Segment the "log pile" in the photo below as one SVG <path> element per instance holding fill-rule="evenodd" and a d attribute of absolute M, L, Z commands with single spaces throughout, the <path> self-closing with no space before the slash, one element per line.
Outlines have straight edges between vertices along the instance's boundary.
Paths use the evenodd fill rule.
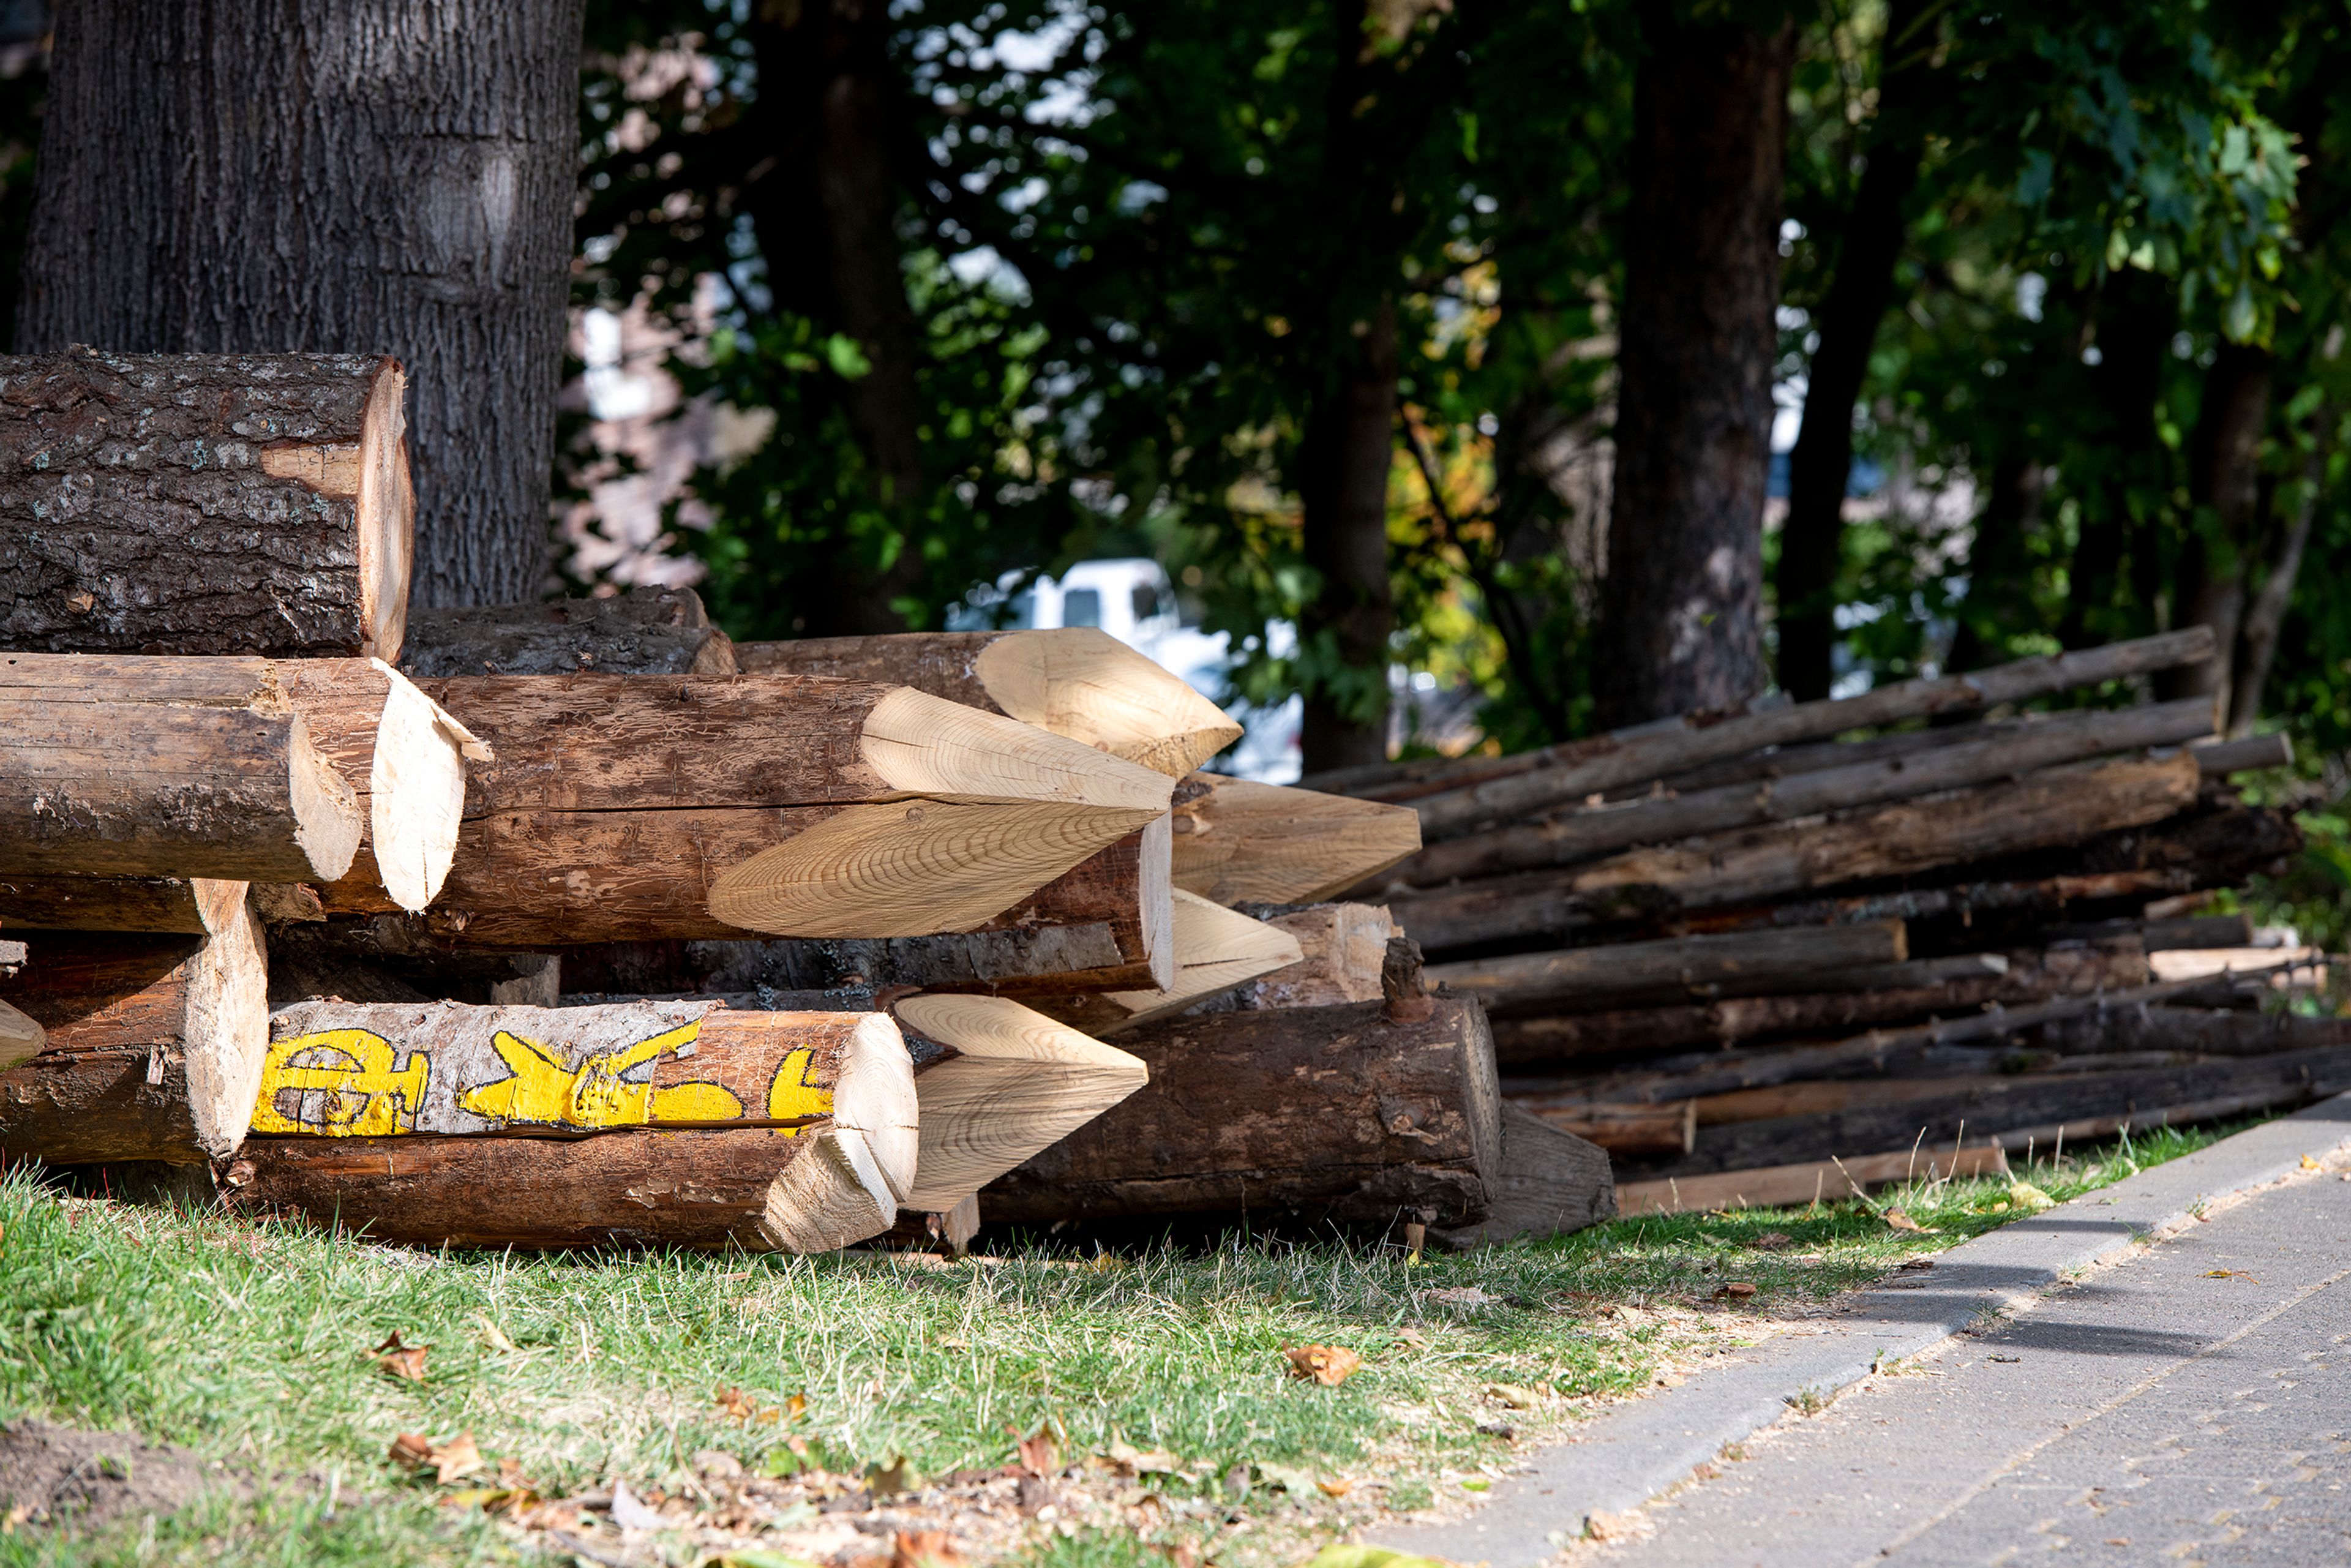
<path fill-rule="evenodd" d="M 2210 659 L 2211 634 L 2199 629 L 1819 702 L 1686 717 L 1520 756 L 1414 762 L 1307 781 L 1417 811 L 1426 846 L 1362 884 L 1431 956 L 1430 980 L 1481 997 L 1491 1011 L 1502 1093 L 1513 1106 L 1610 1150 L 1627 1211 L 1844 1193 L 1858 1183 L 2116 1132 L 2291 1104 L 2351 1084 L 2351 1021 L 2308 1014 L 2325 975 L 2314 954 L 2262 950 L 2231 895 L 2299 846 L 2291 817 L 2233 793 L 2230 776 L 2290 761 L 2283 737 L 2218 741 L 2208 701 L 2131 701 L 2148 675 Z M 2045 714 L 2019 711 L 2033 698 L 2083 703 Z"/>
<path fill-rule="evenodd" d="M 1374 1226 L 1406 1221 L 1491 1237 L 1583 1224 L 1609 1208 L 1602 1156 L 1540 1122 L 1506 1133 L 1484 1007 L 1468 993 L 1429 995 L 1384 909 L 1313 904 L 1421 849 L 1412 810 L 1199 773 L 1238 729 L 1184 684 L 1096 631 L 961 633 L 736 646 L 682 590 L 569 603 L 410 612 L 400 367 L 381 360 L 317 356 L 108 356 L 0 361 L 0 556 L 19 567 L 0 613 L 0 1159 L 191 1172 L 226 1205 L 425 1246 L 830 1249 L 885 1237 L 965 1246 L 979 1221 L 1288 1210 Z"/>

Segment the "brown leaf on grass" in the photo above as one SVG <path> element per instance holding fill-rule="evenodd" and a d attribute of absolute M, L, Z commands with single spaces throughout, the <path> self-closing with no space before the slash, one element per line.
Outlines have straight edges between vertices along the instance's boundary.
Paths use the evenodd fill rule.
<path fill-rule="evenodd" d="M 1750 1245 L 1754 1249 L 1771 1251 L 1782 1249 L 1792 1244 L 1793 1239 L 1787 1233 L 1781 1231 L 1771 1231 L 1756 1238 Z"/>
<path fill-rule="evenodd" d="M 1050 1423 L 1046 1423 L 1031 1437 L 1020 1437 L 1016 1428 L 1007 1427 L 1008 1433 L 1015 1437 L 1018 1467 L 1023 1474 L 1040 1479 L 1049 1477 L 1061 1469 L 1059 1444 Z"/>
<path fill-rule="evenodd" d="M 1123 1474 L 1142 1474 L 1145 1473 L 1176 1474 L 1180 1470 L 1180 1461 L 1173 1453 L 1165 1450 L 1138 1450 L 1121 1437 L 1114 1437 L 1101 1458 Z"/>
<path fill-rule="evenodd" d="M 1528 1409 L 1535 1407 L 1540 1402 L 1541 1396 L 1533 1390 L 1519 1385 L 1493 1382 L 1485 1385 L 1482 1391 L 1486 1397 L 1513 1409 Z"/>
<path fill-rule="evenodd" d="M 953 1540 L 946 1531 L 935 1530 L 898 1531 L 895 1537 L 889 1568 L 965 1568 L 966 1559 Z"/>
<path fill-rule="evenodd" d="M 400 1333 L 395 1330 L 389 1337 L 373 1348 L 379 1369 L 390 1375 L 410 1381 L 423 1382 L 425 1378 L 426 1345 L 409 1346 L 402 1343 Z"/>
<path fill-rule="evenodd" d="M 1880 1217 L 1888 1227 L 1902 1231 L 1926 1235 L 1938 1234 L 1937 1230 L 1922 1226 L 1900 1208 L 1888 1208 Z"/>
<path fill-rule="evenodd" d="M 1301 1380 L 1310 1380 L 1324 1386 L 1339 1386 L 1360 1368 L 1363 1361 L 1358 1354 L 1347 1348 L 1312 1344 L 1282 1347 L 1290 1364 L 1291 1375 Z"/>
<path fill-rule="evenodd" d="M 418 1468 L 429 1466 L 435 1469 L 437 1481 L 443 1485 L 482 1468 L 484 1460 L 469 1430 L 442 1444 L 434 1444 L 425 1434 L 400 1434 L 390 1447 L 390 1457 L 393 1462 Z"/>
<path fill-rule="evenodd" d="M 1751 1299 L 1758 1294 L 1758 1287 L 1750 1281 L 1726 1281 L 1714 1293 L 1715 1299 Z"/>
<path fill-rule="evenodd" d="M 904 1455 L 898 1455 L 886 1467 L 878 1463 L 868 1465 L 863 1479 L 867 1490 L 876 1498 L 887 1498 L 901 1492 L 916 1490 L 922 1482 Z"/>
<path fill-rule="evenodd" d="M 806 1407 L 805 1395 L 795 1395 L 782 1406 L 762 1405 L 737 1387 L 729 1386 L 717 1392 L 716 1402 L 731 1418 L 748 1423 L 777 1426 L 789 1416 L 795 1419 Z"/>
<path fill-rule="evenodd" d="M 1315 1483 L 1317 1489 L 1326 1495 L 1334 1499 L 1343 1498 L 1350 1494 L 1353 1489 L 1353 1482 L 1346 1478 L 1345 1479 L 1318 1479 Z"/>

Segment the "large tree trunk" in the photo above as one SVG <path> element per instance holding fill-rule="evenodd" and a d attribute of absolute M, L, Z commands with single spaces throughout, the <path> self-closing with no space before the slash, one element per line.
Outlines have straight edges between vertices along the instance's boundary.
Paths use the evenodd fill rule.
<path fill-rule="evenodd" d="M 1825 698 L 1832 684 L 1833 596 L 1841 559 L 1844 501 L 1852 465 L 1852 413 L 1863 383 L 1876 331 L 1891 294 L 1894 270 L 1905 233 L 1905 206 L 1917 183 L 1922 149 L 1920 131 L 1904 114 L 1917 91 L 1933 35 L 1921 24 L 1929 9 L 1923 0 L 1897 0 L 1888 9 L 1877 110 L 1879 127 L 1843 232 L 1833 281 L 1814 323 L 1820 339 L 1810 361 L 1802 429 L 1790 458 L 1789 498 L 1777 570 L 1780 685 L 1799 702 Z"/>
<path fill-rule="evenodd" d="M 1644 10 L 1645 55 L 1635 86 L 1630 200 L 1625 232 L 1625 273 L 1609 557 L 1596 664 L 1600 723 L 1614 727 L 1698 708 L 1727 708 L 1762 687 L 1761 527 L 1767 482 L 1780 258 L 1778 246 L 1793 27 L 1786 23 L 1769 32 L 1735 23 L 1680 24 L 1665 3 Z"/>
<path fill-rule="evenodd" d="M 2227 710 L 2227 732 L 2232 739 L 2251 737 L 2314 519 L 2325 482 L 2335 410 L 2323 404 L 2313 423 L 2313 445 L 2306 456 L 2300 492 L 2291 514 L 2273 542 L 2263 578 L 2246 605 L 2232 675 L 2232 689 Z"/>
<path fill-rule="evenodd" d="M 391 354 L 404 362 L 415 395 L 409 427 L 417 496 L 416 601 L 425 605 L 520 601 L 540 592 L 571 245 L 582 0 L 507 7 L 426 0 L 391 8 L 360 0 L 277 0 L 232 6 L 216 0 L 85 0 L 60 12 L 17 329 L 19 350 L 55 350 L 78 341 L 117 351 L 308 350 Z"/>
<path fill-rule="evenodd" d="M 773 156 L 749 183 L 749 208 L 778 300 L 857 341 L 870 367 L 862 375 L 835 378 L 834 388 L 865 463 L 871 497 L 899 527 L 910 526 L 925 499 L 916 322 L 905 297 L 896 223 L 901 193 L 893 162 L 910 125 L 901 104 L 906 89 L 886 52 L 893 13 L 871 0 L 808 0 L 796 5 L 760 5 L 751 30 L 761 89 L 752 111 L 756 136 Z M 866 634 L 905 631 L 906 622 L 892 601 L 921 588 L 923 553 L 907 547 L 884 565 L 873 541 L 845 535 L 831 542 L 836 592 L 809 597 L 810 633 Z"/>
<path fill-rule="evenodd" d="M 1335 682 L 1329 674 L 1304 694 L 1303 768 L 1311 770 L 1383 761 L 1387 754 L 1386 675 L 1395 616 L 1386 538 L 1387 484 L 1393 457 L 1398 377 L 1395 312 L 1393 300 L 1384 298 L 1372 308 L 1343 352 L 1343 367 L 1310 414 L 1301 457 L 1302 548 L 1306 562 L 1322 575 L 1322 592 L 1301 616 L 1301 632 L 1311 645 L 1326 637 L 1340 667 Z"/>
<path fill-rule="evenodd" d="M 2258 454 L 2269 411 L 2275 357 L 2264 348 L 2224 342 L 2204 378 L 2203 405 L 2191 445 L 2190 499 L 2194 508 L 2177 581 L 2174 618 L 2179 624 L 2209 624 L 2215 633 L 2217 657 L 2200 665 L 2169 672 L 2157 685 L 2165 695 L 2218 695 L 2225 701 L 2233 690 L 2233 665 L 2246 605 L 2248 554 L 2254 547 L 2262 494 Z"/>

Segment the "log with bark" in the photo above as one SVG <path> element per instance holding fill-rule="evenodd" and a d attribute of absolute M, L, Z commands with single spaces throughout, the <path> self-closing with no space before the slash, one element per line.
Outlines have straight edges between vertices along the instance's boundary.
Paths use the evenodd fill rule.
<path fill-rule="evenodd" d="M 1436 759 L 1307 776 L 1300 785 L 1377 800 L 1414 800 L 1424 813 L 1424 833 L 1433 841 L 1488 822 L 1511 820 L 1632 783 L 1666 778 L 1769 747 L 1791 746 L 1914 719 L 1947 717 L 2210 660 L 2217 644 L 2209 628 L 2199 626 L 2143 639 L 2026 659 L 1979 671 L 1883 685 L 1854 697 L 1725 714 L 1693 713 L 1509 757 Z M 1442 794 L 1442 807 L 1423 803 Z"/>
<path fill-rule="evenodd" d="M 1612 945 L 1431 966 L 1428 980 L 1475 992 L 1496 1012 L 1534 1013 L 1569 1002 L 1593 1006 L 1610 997 L 1668 988 L 1734 985 L 1850 966 L 1899 963 L 1907 957 L 1904 924 L 1891 921 L 1845 925 L 1768 931 Z"/>
<path fill-rule="evenodd" d="M 1380 998 L 1392 944 L 1403 937 L 1385 906 L 1350 903 L 1325 903 L 1289 908 L 1245 904 L 1239 912 L 1262 918 L 1268 926 L 1287 934 L 1298 943 L 1301 956 L 1297 962 L 1248 981 L 1203 1005 L 1214 1008 L 1248 1009 L 1335 1006 Z M 1417 948 L 1407 944 L 1406 964 L 1419 964 Z"/>
<path fill-rule="evenodd" d="M 2047 769 L 2014 781 L 1866 809 L 1820 821 L 1775 824 L 1668 847 L 1627 852 L 1573 868 L 1499 877 L 1445 889 L 1395 894 L 1388 901 L 1399 923 L 1429 951 L 1571 932 L 1606 919 L 1761 903 L 1812 889 L 1898 876 L 2080 842 L 2094 835 L 2153 823 L 2180 812 L 2195 800 L 2200 774 L 2191 755 L 2175 754 Z"/>
<path fill-rule="evenodd" d="M 312 746 L 301 716 L 282 701 L 216 706 L 191 706 L 126 700 L 74 700 L 76 694 L 53 692 L 39 698 L 0 697 L 0 875 L 92 875 L 276 882 L 331 881 L 347 873 L 360 845 L 364 821 L 355 795 Z"/>
<path fill-rule="evenodd" d="M 56 1164 L 125 1160 L 197 1165 L 230 1154 L 246 1136 L 268 1045 L 266 958 L 260 925 L 245 902 L 243 883 L 212 884 L 211 931 L 202 936 L 59 933 L 27 937 L 31 960 L 16 977 L 0 983 L 0 996 L 40 1026 L 46 1036 L 40 1051 L 0 1074 L 0 1145 L 10 1157 L 35 1156 Z"/>
<path fill-rule="evenodd" d="M 1040 1009 L 1092 1034 L 1115 1034 L 1187 1009 L 1234 987 L 1298 964 L 1304 955 L 1297 937 L 1277 926 L 1186 893 L 1175 894 L 1174 942 L 1177 963 L 1174 982 L 1164 988 L 1035 998 Z"/>
<path fill-rule="evenodd" d="M 365 831 L 345 879 L 375 886 L 383 908 L 421 911 L 437 896 L 453 859 L 465 789 L 466 764 L 489 760 L 486 747 L 380 660 L 0 654 L 0 703 L 71 705 L 130 702 L 202 713 L 287 710 L 298 716 L 308 738 L 365 813 Z M 0 882 L 0 915 L 13 925 L 89 929 L 203 930 L 186 879 L 120 878 L 9 876 Z"/>
<path fill-rule="evenodd" d="M 746 673 L 820 676 L 901 685 L 1035 726 L 1175 778 L 1184 778 L 1241 737 L 1241 727 L 1176 676 L 1097 628 L 918 633 L 745 643 L 736 646 L 737 665 Z"/>
<path fill-rule="evenodd" d="M 401 668 L 413 678 L 495 674 L 613 674 L 725 675 L 737 673 L 733 646 L 724 632 L 712 624 L 698 595 L 690 588 L 638 587 L 611 597 L 465 608 L 420 609 L 412 613 Z"/>
<path fill-rule="evenodd" d="M 1484 1219 L 1468 1227 L 1435 1232 L 1443 1244 L 1454 1249 L 1568 1234 L 1614 1218 L 1619 1210 L 1607 1152 L 1505 1101 L 1500 1113 L 1501 1150 L 1497 1170 L 1487 1182 L 1492 1199 Z"/>
<path fill-rule="evenodd" d="M 403 436 L 403 372 L 394 361 L 371 354 L 113 354 L 76 347 L 56 355 L 0 357 L 0 648 L 56 653 L 399 656 L 407 606 L 414 515 Z"/>
<path fill-rule="evenodd" d="M 1971 1012 L 1991 1005 L 2014 1006 L 2053 997 L 2126 989 L 2149 980 L 2143 954 L 2135 942 L 2120 941 L 1996 955 L 1970 955 L 1957 964 L 1942 959 L 1911 960 L 1878 983 L 1841 989 L 1819 989 L 1817 982 L 1848 976 L 1812 977 L 1814 984 L 1794 993 L 1729 997 L 1704 1003 L 1497 1019 L 1494 1028 L 1498 1061 L 1513 1065 L 1718 1044 L 1722 1045 L 1809 1034 L 1832 1036 L 1869 1026 Z"/>
<path fill-rule="evenodd" d="M 535 946 L 644 939 L 730 937 L 747 930 L 791 936 L 907 936 L 972 929 L 1165 812 L 1171 780 L 1057 736 L 903 687 L 795 676 L 688 677 L 587 675 L 453 677 L 424 685 L 499 753 L 469 781 L 457 863 L 427 926 L 488 946 Z M 325 891 L 329 914 L 386 913 L 382 894 L 357 874 Z"/>
<path fill-rule="evenodd" d="M 1660 843 L 1984 784 L 2109 753 L 2177 744 L 2211 733 L 2212 701 L 2203 696 L 2148 707 L 2085 711 L 2053 717 L 1986 738 L 1960 741 L 1890 760 L 1860 762 L 1760 782 L 1741 783 L 1571 811 L 1550 821 L 1459 837 L 1428 847 L 1384 874 L 1382 884 L 1426 885 L 1574 862 L 1630 846 Z"/>
<path fill-rule="evenodd" d="M 1176 886 L 1218 903 L 1312 904 L 1379 875 L 1421 847 L 1418 817 L 1408 809 L 1196 772 L 1180 785 L 1175 798 L 1175 873 Z"/>
<path fill-rule="evenodd" d="M 988 1219 L 1033 1222 L 1125 1216 L 1287 1210 L 1383 1226 L 1401 1218 L 1450 1228 L 1476 1224 L 1490 1208 L 1500 1151 L 1499 1104 L 1482 1009 L 1474 998 L 1441 996 L 1338 1007 L 1213 1013 L 1165 1019 L 1121 1034 L 1118 1042 L 1149 1067 L 1150 1085 L 984 1190 L 979 1203 Z"/>
<path fill-rule="evenodd" d="M 1630 1159 L 1687 1155 L 1695 1145 L 1697 1124 L 1695 1101 L 1662 1103 L 1615 1103 L 1573 1101 L 1555 1105 L 1540 1099 L 1515 1098 L 1509 1103 L 1540 1116 L 1545 1123 L 1597 1145 L 1612 1156 Z"/>

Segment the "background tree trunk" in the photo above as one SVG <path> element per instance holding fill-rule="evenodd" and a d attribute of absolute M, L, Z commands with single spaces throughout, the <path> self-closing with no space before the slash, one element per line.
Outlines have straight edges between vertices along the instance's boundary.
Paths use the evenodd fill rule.
<path fill-rule="evenodd" d="M 1754 695 L 1765 683 L 1760 622 L 1761 518 L 1767 481 L 1780 258 L 1778 244 L 1794 28 L 1679 22 L 1665 3 L 1645 10 L 1645 55 L 1635 84 L 1630 202 L 1624 238 L 1625 274 L 1608 568 L 1594 679 L 1601 726 L 1614 728 L 1693 708 L 1730 706 Z"/>
<path fill-rule="evenodd" d="M 1323 684 L 1305 694 L 1302 734 L 1303 765 L 1308 771 L 1385 761 L 1387 754 L 1386 681 L 1395 617 L 1387 545 L 1387 484 L 1394 449 L 1398 378 L 1395 316 L 1393 301 L 1383 298 L 1364 325 L 1332 392 L 1318 402 L 1310 419 L 1303 455 L 1303 550 L 1307 562 L 1323 576 L 1322 597 L 1308 608 L 1301 629 L 1309 639 L 1327 633 L 1346 673 L 1378 688 L 1367 717 L 1360 695 Z"/>
<path fill-rule="evenodd" d="M 2190 517 L 2177 582 L 2173 623 L 2212 627 L 2218 650 L 2212 661 L 2164 673 L 2157 684 L 2165 697 L 2216 695 L 2225 699 L 2233 689 L 2232 668 L 2246 603 L 2248 561 L 2262 507 L 2259 453 L 2269 409 L 2275 359 L 2267 349 L 2223 342 L 2204 378 L 2202 406 L 2190 451 Z"/>
<path fill-rule="evenodd" d="M 2227 715 L 2227 734 L 2233 739 L 2252 735 L 2325 485 L 2335 409 L 2323 403 L 2312 422 L 2312 446 L 2306 455 L 2299 497 L 2271 545 L 2264 579 L 2246 604 L 2232 674 L 2232 690 Z"/>
<path fill-rule="evenodd" d="M 295 350 L 390 353 L 405 363 L 413 399 L 407 428 L 418 504 L 413 601 L 423 606 L 535 600 L 544 586 L 555 420 L 572 239 L 582 0 L 509 6 L 425 0 L 388 7 L 358 0 L 83 0 L 60 11 L 16 340 L 20 351 L 57 350 L 75 342 L 121 351 Z"/>
<path fill-rule="evenodd" d="M 2118 600 L 2135 549 L 2144 554 L 2151 542 L 2134 518 L 2130 492 L 2165 485 L 2155 413 L 2163 361 L 2180 321 L 2177 299 L 2167 281 L 2134 267 L 2111 273 L 2097 296 L 2094 345 L 2099 354 L 2095 383 L 2107 419 L 2096 444 L 2105 475 L 2086 484 L 2078 538 L 2069 567 L 2069 593 L 2058 636 L 2066 648 L 2090 647 L 2132 632 L 2123 626 Z"/>
<path fill-rule="evenodd" d="M 1905 235 L 1905 207 L 1918 178 L 1923 140 L 1916 123 L 1903 114 L 1917 93 L 1933 35 L 1923 26 L 1924 0 L 1898 0 L 1889 9 L 1878 99 L 1878 129 L 1841 237 L 1834 278 L 1815 321 L 1819 340 L 1810 362 L 1802 423 L 1790 459 L 1789 500 L 1777 569 L 1779 684 L 1798 702 L 1825 699 L 1832 685 L 1834 591 L 1841 563 L 1844 503 L 1853 459 L 1852 413 L 1865 379 L 1875 338 L 1891 296 L 1896 265 Z"/>
<path fill-rule="evenodd" d="M 798 6 L 763 6 L 753 30 L 761 89 L 754 107 L 757 141 L 774 156 L 750 181 L 749 207 L 778 300 L 856 340 L 870 367 L 862 375 L 833 378 L 843 412 L 866 465 L 872 499 L 904 529 L 911 530 L 927 494 L 922 451 L 917 330 L 902 277 L 896 143 L 912 131 L 899 101 L 905 89 L 886 50 L 893 24 L 888 6 L 865 0 L 808 0 Z M 834 542 L 832 576 L 843 591 L 810 601 L 828 612 L 806 626 L 808 635 L 867 635 L 908 630 L 893 601 L 920 590 L 924 564 L 919 548 L 902 549 L 886 563 L 868 558 L 873 542 L 846 536 Z"/>

